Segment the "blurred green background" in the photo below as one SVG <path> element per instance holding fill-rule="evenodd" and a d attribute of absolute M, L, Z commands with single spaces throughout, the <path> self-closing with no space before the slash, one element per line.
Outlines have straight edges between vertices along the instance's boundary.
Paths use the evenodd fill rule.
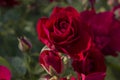
<path fill-rule="evenodd" d="M 78 11 L 82 11 L 90 7 L 89 4 L 88 0 L 20 0 L 20 4 L 14 7 L 0 7 L 0 64 L 4 65 L 8 67 L 12 70 L 12 76 L 13 76 L 12 80 L 37 80 L 46 72 L 39 66 L 38 61 L 39 52 L 43 46 L 43 45 L 38 39 L 36 31 L 36 24 L 38 19 L 44 16 L 50 17 L 49 16 L 52 10 L 55 6 L 72 6 L 78 10 Z M 107 71 L 107 75 L 106 80 L 119 80 L 120 78 L 120 57 L 115 58 L 110 56 L 106 57 L 106 63 L 108 67 Z M 30 40 L 32 44 L 32 48 L 30 53 L 24 53 L 19 50 L 18 45 L 18 40 L 17 38 L 21 36 L 26 36 Z M 109 0 L 96 0 L 96 4 L 95 7 L 97 11 L 98 12 L 103 11 L 110 10 L 112 6 L 112 4 L 110 4 Z M 26 58 L 28 59 L 25 59 Z"/>

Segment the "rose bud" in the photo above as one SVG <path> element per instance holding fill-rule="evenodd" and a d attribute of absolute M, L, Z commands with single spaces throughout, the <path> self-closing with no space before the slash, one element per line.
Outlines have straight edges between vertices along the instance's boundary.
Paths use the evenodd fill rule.
<path fill-rule="evenodd" d="M 17 0 L 0 0 L 0 6 L 3 7 L 9 7 L 7 8 L 12 7 L 13 7 L 20 4 L 21 3 Z"/>
<path fill-rule="evenodd" d="M 49 73 L 47 74 L 54 75 L 61 74 L 63 69 L 63 66 L 61 58 L 59 55 L 59 53 L 51 50 L 45 50 L 41 52 L 39 58 L 39 62 L 42 67 Z"/>
<path fill-rule="evenodd" d="M 38 37 L 41 42 L 42 42 L 51 49 L 54 50 L 58 50 L 56 51 L 61 52 L 68 55 L 73 58 L 79 58 L 79 57 L 83 51 L 88 50 L 90 46 L 91 42 L 91 35 L 88 30 L 89 30 L 89 26 L 83 22 L 81 17 L 79 13 L 79 12 L 72 7 L 61 8 L 57 7 L 55 7 L 50 17 L 48 18 L 42 18 L 38 20 L 37 26 L 36 30 L 37 28 Z"/>
<path fill-rule="evenodd" d="M 86 52 L 82 53 L 84 54 L 84 59 L 82 60 L 73 60 L 72 65 L 74 69 L 77 73 L 81 75 L 82 74 L 86 75 L 84 76 L 92 75 L 94 73 L 99 73 L 100 72 L 105 73 L 106 71 L 106 66 L 104 61 L 104 57 L 103 54 L 98 50 L 100 49 L 92 48 Z"/>
<path fill-rule="evenodd" d="M 0 65 L 0 80 L 11 80 L 11 73 L 9 69 L 7 67 Z"/>
<path fill-rule="evenodd" d="M 18 45 L 19 49 L 23 52 L 28 52 L 32 47 L 32 45 L 30 41 L 25 37 L 20 37 L 19 39 L 18 37 L 19 44 Z"/>

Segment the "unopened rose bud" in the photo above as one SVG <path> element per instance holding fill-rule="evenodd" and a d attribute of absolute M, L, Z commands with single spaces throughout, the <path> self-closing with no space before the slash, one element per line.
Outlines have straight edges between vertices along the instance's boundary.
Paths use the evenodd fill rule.
<path fill-rule="evenodd" d="M 18 37 L 19 44 L 18 45 L 19 49 L 23 52 L 28 52 L 32 47 L 32 45 L 30 41 L 24 36 L 19 38 Z"/>

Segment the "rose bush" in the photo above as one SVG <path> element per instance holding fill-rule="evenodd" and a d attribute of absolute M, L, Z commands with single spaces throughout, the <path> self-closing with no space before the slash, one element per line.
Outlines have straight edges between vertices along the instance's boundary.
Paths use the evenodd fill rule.
<path fill-rule="evenodd" d="M 61 53 L 61 57 L 66 57 L 65 63 L 65 69 L 69 68 L 74 70 L 77 73 L 74 79 L 83 80 L 104 80 L 106 75 L 106 71 L 105 56 L 103 55 L 111 55 L 115 56 L 119 55 L 115 52 L 120 50 L 120 7 L 115 7 L 110 11 L 106 11 L 98 13 L 97 12 L 94 7 L 95 0 L 89 0 L 90 2 L 91 7 L 90 10 L 87 10 L 81 11 L 79 14 L 74 8 L 70 7 L 63 8 L 55 7 L 53 11 L 49 18 L 45 18 L 45 17 L 38 20 L 37 27 L 37 31 L 39 40 L 43 43 L 48 47 L 49 47 L 51 51 L 59 52 Z M 64 72 L 62 76 L 56 76 L 55 78 L 60 79 L 67 80 L 66 76 L 68 77 L 70 75 L 66 74 L 68 75 L 63 76 L 64 74 Z M 49 63 L 45 63 L 48 65 L 49 65 Z M 55 77 L 53 75 L 52 78 L 54 78 Z M 61 66 L 59 69 L 61 70 Z M 59 62 L 60 64 L 62 63 L 60 62 Z M 53 64 L 56 65 L 56 63 Z M 71 74 L 72 76 L 74 75 L 72 74 Z M 58 54 L 60 53 L 55 53 Z M 39 62 L 42 63 L 44 62 Z"/>

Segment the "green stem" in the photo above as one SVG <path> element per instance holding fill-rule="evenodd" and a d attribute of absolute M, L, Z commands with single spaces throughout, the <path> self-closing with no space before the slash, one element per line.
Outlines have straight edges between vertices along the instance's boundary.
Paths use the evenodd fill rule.
<path fill-rule="evenodd" d="M 26 66 L 28 72 L 29 78 L 29 80 L 33 80 L 31 68 L 29 58 L 30 60 L 30 55 L 29 57 L 28 53 L 24 53 L 24 58 Z"/>

